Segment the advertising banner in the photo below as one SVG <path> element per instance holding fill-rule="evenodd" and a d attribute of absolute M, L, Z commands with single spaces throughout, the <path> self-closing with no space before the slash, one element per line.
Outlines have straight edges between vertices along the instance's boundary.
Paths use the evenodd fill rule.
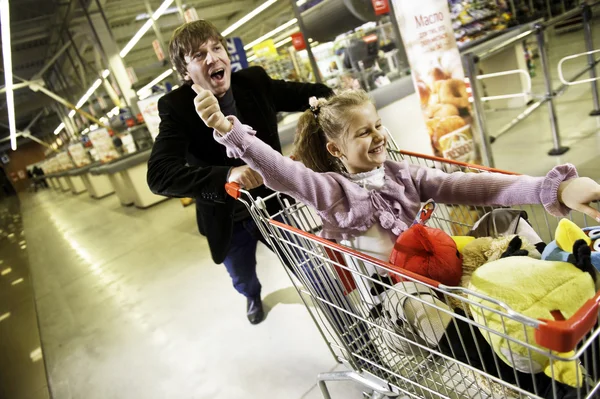
<path fill-rule="evenodd" d="M 257 57 L 276 58 L 278 54 L 273 39 L 268 39 L 252 47 L 252 49 Z"/>
<path fill-rule="evenodd" d="M 154 140 L 159 132 L 160 117 L 158 111 L 158 101 L 165 93 L 160 93 L 138 101 L 138 106 L 148 130 Z"/>
<path fill-rule="evenodd" d="M 232 73 L 248 67 L 247 55 L 242 42 L 239 37 L 235 37 L 226 39 L 228 50 L 230 56 Z"/>
<path fill-rule="evenodd" d="M 473 121 L 471 103 L 460 55 L 455 39 L 447 0 L 393 0 L 393 4 L 411 68 L 414 85 L 419 96 L 423 115 L 435 156 L 471 163 L 481 163 L 478 147 L 473 139 L 472 125 Z"/>
<path fill-rule="evenodd" d="M 74 168 L 74 164 L 66 151 L 58 154 L 57 153 L 56 159 L 60 165 L 60 170 L 68 170 Z"/>
<path fill-rule="evenodd" d="M 88 133 L 89 138 L 97 152 L 97 156 L 102 163 L 106 163 L 118 158 L 119 158 L 119 155 L 115 148 L 111 138 L 108 132 L 105 128 L 101 128 Z"/>
<path fill-rule="evenodd" d="M 82 167 L 91 163 L 91 161 L 84 148 L 82 143 L 78 143 L 69 145 L 68 150 L 70 156 L 77 167 Z"/>

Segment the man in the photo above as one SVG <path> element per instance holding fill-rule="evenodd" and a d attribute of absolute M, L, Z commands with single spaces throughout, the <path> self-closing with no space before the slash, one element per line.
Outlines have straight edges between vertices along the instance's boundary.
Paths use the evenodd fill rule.
<path fill-rule="evenodd" d="M 333 93 L 326 85 L 288 82 L 271 79 L 261 67 L 254 67 L 232 73 L 225 40 L 212 23 L 203 20 L 184 24 L 174 32 L 169 47 L 171 60 L 186 84 L 164 96 L 157 102 L 161 123 L 148 165 L 147 183 L 154 193 L 174 197 L 191 197 L 196 199 L 197 222 L 200 233 L 206 236 L 214 263 L 224 263 L 236 290 L 247 298 L 247 316 L 251 324 L 260 323 L 264 317 L 260 294 L 261 286 L 256 275 L 256 247 L 259 240 L 264 242 L 258 229 L 244 206 L 227 195 L 224 187 L 226 182 L 238 182 L 257 196 L 265 196 L 271 192 L 262 185 L 262 177 L 239 160 L 227 158 L 225 148 L 213 141 L 212 130 L 205 125 L 196 112 L 194 102 L 196 94 L 190 85 L 196 84 L 213 93 L 218 100 L 220 108 L 225 115 L 235 115 L 244 123 L 256 129 L 259 138 L 281 153 L 281 147 L 277 130 L 277 113 L 281 111 L 303 111 L 308 108 L 308 100 L 311 96 L 327 97 Z"/>

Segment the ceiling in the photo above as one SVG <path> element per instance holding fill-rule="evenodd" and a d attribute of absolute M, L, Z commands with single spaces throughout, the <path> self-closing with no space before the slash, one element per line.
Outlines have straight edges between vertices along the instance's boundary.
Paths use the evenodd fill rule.
<path fill-rule="evenodd" d="M 63 46 L 68 48 L 41 76 L 46 87 L 72 103 L 76 103 L 107 66 L 103 60 L 84 10 L 95 19 L 101 17 L 100 9 L 104 13 L 118 47 L 122 49 L 147 20 L 135 20 L 138 15 L 148 13 L 147 4 L 153 10 L 157 9 L 164 0 L 10 0 L 11 34 L 11 43 L 14 84 L 18 84 L 24 79 L 40 78 L 39 74 L 42 69 Z M 32 123 L 30 133 L 42 139 L 51 137 L 55 128 L 60 124 L 59 113 L 65 115 L 70 111 L 41 92 L 35 92 L 26 87 L 14 91 L 17 130 L 23 130 Z M 266 0 L 181 0 L 184 9 L 194 6 L 200 18 L 213 22 L 222 31 Z M 125 65 L 134 69 L 139 81 L 132 86 L 138 90 L 165 70 L 165 64 L 159 62 L 154 52 L 152 43 L 158 36 L 151 28 L 124 58 Z M 293 13 L 289 0 L 279 0 L 255 18 L 233 32 L 231 36 L 240 36 L 244 43 L 248 43 L 293 18 Z M 172 31 L 183 22 L 178 12 L 161 16 L 157 23 L 166 50 Z M 8 150 L 8 119 L 5 96 L 3 92 L 0 96 L 0 151 Z M 107 105 L 104 114 L 114 106 L 102 86 L 95 93 L 103 98 Z M 4 74 L 0 73 L 0 84 L 4 86 Z M 180 0 L 176 0 L 170 7 L 175 7 Z"/>

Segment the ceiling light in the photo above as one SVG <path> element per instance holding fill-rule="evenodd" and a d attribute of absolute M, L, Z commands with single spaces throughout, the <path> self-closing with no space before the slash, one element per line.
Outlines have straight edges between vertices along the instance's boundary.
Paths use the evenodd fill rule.
<path fill-rule="evenodd" d="M 155 85 L 163 80 L 172 74 L 175 71 L 171 68 L 169 68 L 169 69 L 165 71 L 160 75 L 154 79 L 149 83 L 139 90 L 138 89 L 137 94 L 140 98 L 141 97 L 149 93 L 151 88 Z"/>
<path fill-rule="evenodd" d="M 132 38 L 121 51 L 119 54 L 123 59 L 141 38 L 150 28 L 152 26 L 153 20 L 149 18 L 140 29 Z"/>
<path fill-rule="evenodd" d="M 76 113 L 76 111 L 75 110 L 71 110 L 68 115 L 69 118 L 73 118 Z"/>
<path fill-rule="evenodd" d="M 227 28 L 222 32 L 223 37 L 227 36 L 257 15 L 276 2 L 278 0 L 269 0 L 259 6 Z"/>
<path fill-rule="evenodd" d="M 287 38 L 282 40 L 274 44 L 275 48 L 278 48 L 286 44 L 291 42 L 292 40 L 292 38 L 290 37 Z"/>
<path fill-rule="evenodd" d="M 106 69 L 102 72 L 101 76 L 104 78 L 106 78 L 110 75 L 110 71 L 107 69 Z"/>
<path fill-rule="evenodd" d="M 78 109 L 82 107 L 88 100 L 91 96 L 98 88 L 102 83 L 102 79 L 97 79 L 88 90 L 77 103 L 75 107 Z"/>
<path fill-rule="evenodd" d="M 120 52 L 121 58 L 124 58 L 151 27 L 154 21 L 156 21 L 166 10 L 170 6 L 174 0 L 165 0 L 157 10 L 153 13 L 152 18 L 148 19 L 144 24 Z"/>
<path fill-rule="evenodd" d="M 280 32 L 297 23 L 297 19 L 295 18 L 286 23 L 271 31 L 262 36 L 250 43 L 245 46 L 244 47 L 245 50 L 249 50 L 249 49 L 265 40 L 270 38 Z"/>
<path fill-rule="evenodd" d="M 253 56 L 249 56 L 247 59 L 248 62 L 250 62 L 254 61 L 257 57 L 256 55 L 251 55 Z"/>
<path fill-rule="evenodd" d="M 14 101 L 13 83 L 11 45 L 10 23 L 9 0 L 0 0 L 0 19 L 2 43 L 2 49 L 4 65 L 5 78 L 6 100 L 8 115 L 11 147 L 12 151 L 17 149 L 17 138 L 15 114 Z"/>
<path fill-rule="evenodd" d="M 173 2 L 175 0 L 166 0 L 158 7 L 160 8 L 156 9 L 152 16 L 153 19 L 156 20 L 160 18 L 160 17 L 167 9 Z"/>
<path fill-rule="evenodd" d="M 56 135 L 60 133 L 65 127 L 65 125 L 66 124 L 62 123 L 54 130 L 54 134 Z"/>

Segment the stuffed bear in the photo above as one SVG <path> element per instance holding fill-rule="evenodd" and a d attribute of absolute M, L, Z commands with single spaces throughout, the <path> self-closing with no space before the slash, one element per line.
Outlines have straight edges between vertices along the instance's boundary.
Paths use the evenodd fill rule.
<path fill-rule="evenodd" d="M 502 259 L 487 263 L 474 271 L 468 288 L 478 294 L 469 294 L 468 299 L 474 303 L 469 305 L 474 320 L 488 328 L 481 330 L 482 334 L 492 347 L 499 358 L 520 372 L 534 374 L 542 372 L 571 387 L 581 387 L 583 379 L 583 372 L 576 361 L 556 361 L 552 364 L 547 355 L 531 350 L 513 341 L 509 342 L 502 334 L 507 334 L 512 338 L 529 343 L 536 346 L 533 327 L 525 329 L 522 323 L 488 310 L 483 306 L 507 313 L 502 306 L 481 298 L 481 294 L 502 302 L 518 313 L 533 319 L 554 319 L 558 311 L 563 319 L 568 319 L 590 299 L 595 296 L 595 274 L 590 261 L 590 248 L 584 240 L 579 240 L 574 243 L 573 251 L 575 264 L 558 261 L 546 261 L 525 257 Z M 558 355 L 562 357 L 573 356 L 572 352 Z M 499 333 L 488 333 L 488 329 Z"/>

